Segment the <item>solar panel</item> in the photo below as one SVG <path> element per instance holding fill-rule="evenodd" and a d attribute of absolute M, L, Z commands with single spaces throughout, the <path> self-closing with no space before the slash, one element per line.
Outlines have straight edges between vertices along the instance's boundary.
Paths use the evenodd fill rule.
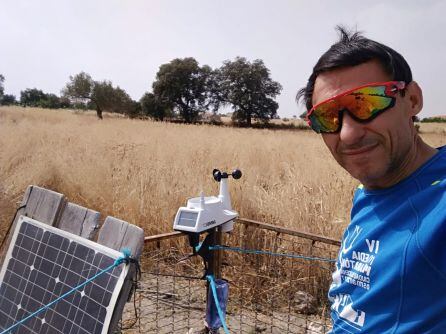
<path fill-rule="evenodd" d="M 116 259 L 122 256 L 120 252 L 29 218 L 22 216 L 19 220 L 13 235 L 0 275 L 0 333 L 19 321 L 93 276 L 114 263 Z M 38 333 L 89 334 L 107 333 L 109 324 L 118 295 L 128 270 L 125 265 L 120 265 L 102 275 L 82 288 L 26 322 L 17 328 L 13 333 Z"/>

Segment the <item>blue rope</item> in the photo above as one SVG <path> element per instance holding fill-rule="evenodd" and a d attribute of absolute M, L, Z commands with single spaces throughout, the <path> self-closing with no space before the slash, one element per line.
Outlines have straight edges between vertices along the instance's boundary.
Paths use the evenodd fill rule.
<path fill-rule="evenodd" d="M 208 275 L 206 276 L 210 283 L 210 285 L 212 292 L 214 300 L 217 310 L 220 320 L 223 326 L 224 331 L 226 334 L 230 334 L 230 333 L 226 324 L 225 319 L 225 318 L 221 309 L 220 306 L 218 299 L 217 294 L 214 277 L 213 275 Z"/>
<path fill-rule="evenodd" d="M 109 271 L 123 263 L 127 261 L 130 255 L 129 251 L 126 249 L 122 249 L 123 254 L 124 255 L 115 260 L 113 264 L 99 272 L 87 280 L 54 300 L 21 320 L 8 328 L 2 332 L 0 334 L 5 334 L 15 329 L 24 323 L 28 320 L 36 316 L 42 312 L 46 310 L 61 300 L 65 298 L 79 289 L 83 287 L 105 273 Z"/>
<path fill-rule="evenodd" d="M 195 245 L 195 251 L 198 252 L 200 250 L 203 243 L 204 242 L 200 242 L 196 247 Z"/>
<path fill-rule="evenodd" d="M 277 253 L 268 251 L 255 250 L 249 249 L 245 249 L 237 247 L 232 247 L 226 246 L 216 245 L 214 246 L 210 246 L 209 249 L 212 250 L 225 250 L 239 252 L 249 254 L 270 255 L 275 256 L 286 257 L 300 259 L 317 261 L 321 261 L 335 263 L 336 261 L 337 260 L 327 258 L 306 256 L 294 254 Z"/>

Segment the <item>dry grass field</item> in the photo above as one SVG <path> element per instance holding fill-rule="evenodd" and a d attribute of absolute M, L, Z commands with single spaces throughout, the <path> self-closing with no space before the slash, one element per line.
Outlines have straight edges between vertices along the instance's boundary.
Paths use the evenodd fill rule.
<path fill-rule="evenodd" d="M 171 231 L 173 218 L 178 207 L 184 205 L 188 197 L 197 196 L 201 190 L 210 195 L 218 193 L 218 184 L 212 180 L 211 172 L 213 168 L 228 170 L 239 167 L 244 175 L 239 181 L 229 181 L 234 207 L 245 217 L 340 239 L 342 230 L 348 223 L 352 194 L 357 184 L 333 160 L 319 137 L 309 131 L 279 131 L 165 123 L 128 119 L 106 115 L 103 121 L 98 121 L 93 113 L 13 107 L 0 107 L 0 219 L 2 236 L 28 184 L 43 186 L 65 194 L 71 201 L 96 210 L 105 215 L 112 215 L 143 227 L 147 235 Z M 422 135 L 428 143 L 439 146 L 446 143 L 446 126 L 439 124 L 421 124 Z"/>

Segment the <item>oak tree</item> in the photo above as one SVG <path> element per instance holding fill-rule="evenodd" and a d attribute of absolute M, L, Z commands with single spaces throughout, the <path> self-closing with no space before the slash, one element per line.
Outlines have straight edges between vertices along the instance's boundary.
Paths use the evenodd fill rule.
<path fill-rule="evenodd" d="M 271 79 L 269 69 L 264 65 L 263 61 L 258 59 L 251 62 L 242 57 L 238 57 L 232 61 L 226 60 L 216 73 L 216 82 L 218 86 L 218 98 L 221 104 L 230 106 L 233 110 L 232 117 L 234 121 L 251 126 L 253 118 L 266 123 L 269 119 L 277 117 L 278 104 L 275 100 L 282 90 L 282 86 L 277 82 Z"/>
<path fill-rule="evenodd" d="M 177 113 L 185 122 L 190 123 L 198 120 L 201 114 L 207 110 L 212 102 L 209 89 L 212 79 L 212 70 L 208 65 L 200 66 L 194 58 L 190 57 L 182 59 L 177 58 L 168 63 L 161 65 L 157 74 L 155 82 L 153 84 L 153 92 L 155 99 L 160 105 L 172 107 L 173 112 Z"/>

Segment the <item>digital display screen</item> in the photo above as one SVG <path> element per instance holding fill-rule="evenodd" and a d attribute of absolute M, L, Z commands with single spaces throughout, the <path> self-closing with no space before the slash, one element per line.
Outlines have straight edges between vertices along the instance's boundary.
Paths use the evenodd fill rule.
<path fill-rule="evenodd" d="M 199 213 L 195 212 L 181 211 L 180 214 L 177 225 L 180 226 L 191 227 L 195 227 L 196 225 L 198 214 Z"/>

